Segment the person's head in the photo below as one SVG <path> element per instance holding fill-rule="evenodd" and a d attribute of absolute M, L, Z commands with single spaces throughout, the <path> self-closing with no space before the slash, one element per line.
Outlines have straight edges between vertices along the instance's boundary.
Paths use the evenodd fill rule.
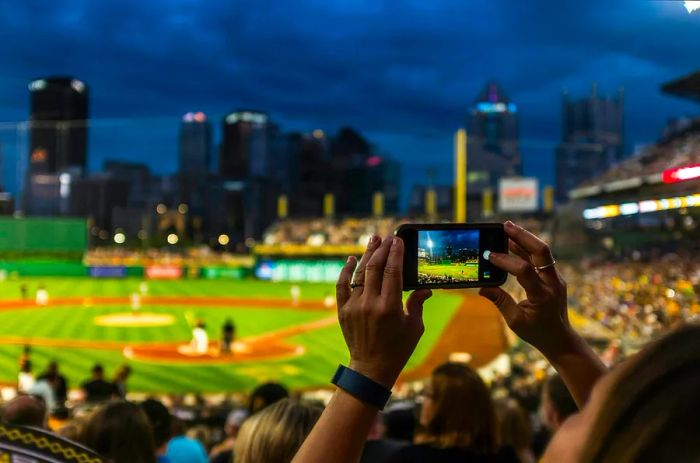
<path fill-rule="evenodd" d="M 413 442 L 416 425 L 415 407 L 405 403 L 400 404 L 390 405 L 385 411 L 383 415 L 384 437 L 389 439 Z"/>
<path fill-rule="evenodd" d="M 572 397 L 565 384 L 559 375 L 555 374 L 546 380 L 543 387 L 541 397 L 541 412 L 545 427 L 553 432 L 559 429 L 565 420 L 571 415 L 578 412 L 578 407 Z"/>
<path fill-rule="evenodd" d="M 94 365 L 91 371 L 92 375 L 92 378 L 97 380 L 102 379 L 103 379 L 104 375 L 104 370 L 101 364 L 97 364 L 95 365 Z"/>
<path fill-rule="evenodd" d="M 141 407 L 148 419 L 153 433 L 154 443 L 157 450 L 162 448 L 171 439 L 172 425 L 172 419 L 169 411 L 161 402 L 154 399 L 148 399 L 141 403 Z"/>
<path fill-rule="evenodd" d="M 124 364 L 120 366 L 115 375 L 115 380 L 123 382 L 126 381 L 131 374 L 132 370 L 130 366 L 126 364 Z"/>
<path fill-rule="evenodd" d="M 286 388 L 280 384 L 269 382 L 259 386 L 251 393 L 248 412 L 252 415 L 281 400 L 289 397 L 289 394 Z"/>
<path fill-rule="evenodd" d="M 700 428 L 700 343 L 700 326 L 687 326 L 677 330 L 648 346 L 636 356 L 622 363 L 597 383 L 585 407 L 565 421 L 548 446 L 543 462 L 562 462 L 570 461 L 615 463 L 677 461 L 695 461 L 700 453 L 700 442 L 697 438 Z"/>
<path fill-rule="evenodd" d="M 156 457 L 154 442 L 149 422 L 147 416 L 138 405 L 124 401 L 114 401 L 99 407 L 88 419 L 80 431 L 80 442 L 84 445 L 109 459 L 113 463 L 155 463 Z"/>
<path fill-rule="evenodd" d="M 59 371 L 58 363 L 55 361 L 51 361 L 47 366 L 46 372 L 50 375 L 57 375 Z"/>
<path fill-rule="evenodd" d="M 513 399 L 504 399 L 495 403 L 500 431 L 500 443 L 518 450 L 530 448 L 532 439 L 532 430 L 527 412 Z"/>
<path fill-rule="evenodd" d="M 256 463 L 260 462 L 273 463 L 289 463 L 292 459 L 322 413 L 322 407 L 286 399 L 279 401 L 246 420 L 242 426 L 234 446 L 235 463 Z"/>
<path fill-rule="evenodd" d="M 29 395 L 20 395 L 4 404 L 0 410 L 0 421 L 7 424 L 22 426 L 28 426 L 40 428 L 46 427 L 47 413 L 47 408 L 45 402 L 40 398 Z"/>
<path fill-rule="evenodd" d="M 249 416 L 247 411 L 240 409 L 232 410 L 227 417 L 225 424 L 225 432 L 228 437 L 235 438 L 238 434 L 242 425 Z"/>
<path fill-rule="evenodd" d="M 477 373 L 466 365 L 455 363 L 445 363 L 434 370 L 430 380 L 426 385 L 420 419 L 421 428 L 417 441 L 442 448 L 453 447 L 468 447 L 477 453 L 491 453 L 496 451 L 498 446 L 498 427 L 493 403 L 488 389 Z"/>

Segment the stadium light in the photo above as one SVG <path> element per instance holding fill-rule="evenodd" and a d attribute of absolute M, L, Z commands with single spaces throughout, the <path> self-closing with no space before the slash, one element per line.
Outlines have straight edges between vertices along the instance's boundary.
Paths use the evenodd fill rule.
<path fill-rule="evenodd" d="M 113 239 L 116 244 L 122 244 L 125 242 L 126 238 L 125 234 L 121 232 L 116 232 L 113 238 Z"/>
<path fill-rule="evenodd" d="M 156 212 L 161 215 L 165 214 L 167 211 L 167 207 L 165 204 L 161 203 L 159 203 L 156 207 Z"/>
<path fill-rule="evenodd" d="M 225 234 L 222 234 L 218 236 L 218 243 L 222 246 L 226 246 L 228 243 L 229 245 L 230 240 L 229 236 Z"/>
<path fill-rule="evenodd" d="M 176 234 L 172 233 L 167 236 L 167 242 L 172 245 L 178 244 L 179 238 Z"/>
<path fill-rule="evenodd" d="M 672 169 L 665 170 L 662 174 L 662 181 L 665 183 L 676 183 L 689 180 L 700 178 L 700 164 L 696 164 Z"/>
<path fill-rule="evenodd" d="M 187 214 L 189 208 L 187 204 L 181 203 L 183 204 L 179 204 L 178 208 L 178 212 L 181 214 Z"/>
<path fill-rule="evenodd" d="M 689 14 L 694 12 L 698 10 L 700 10 L 700 0 L 686 0 L 684 3 L 687 10 Z"/>

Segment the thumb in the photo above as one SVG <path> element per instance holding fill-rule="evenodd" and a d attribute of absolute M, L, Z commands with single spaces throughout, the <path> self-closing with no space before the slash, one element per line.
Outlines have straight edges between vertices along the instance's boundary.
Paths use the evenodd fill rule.
<path fill-rule="evenodd" d="M 484 287 L 479 290 L 480 295 L 488 299 L 499 309 L 506 321 L 512 320 L 516 314 L 517 310 L 517 304 L 510 294 L 498 287 Z"/>
<path fill-rule="evenodd" d="M 427 289 L 417 290 L 410 294 L 406 302 L 406 309 L 409 317 L 416 318 L 422 321 L 423 307 L 423 303 L 432 296 L 432 291 Z"/>

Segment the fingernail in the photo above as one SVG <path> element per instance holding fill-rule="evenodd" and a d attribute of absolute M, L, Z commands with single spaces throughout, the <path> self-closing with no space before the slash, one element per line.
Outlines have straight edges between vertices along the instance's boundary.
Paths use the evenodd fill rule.
<path fill-rule="evenodd" d="M 485 250 L 483 253 L 483 258 L 488 261 L 491 255 L 491 251 L 489 250 Z"/>
<path fill-rule="evenodd" d="M 348 256 L 348 258 L 346 262 L 346 263 L 350 263 L 353 260 L 354 256 Z"/>
<path fill-rule="evenodd" d="M 505 227 L 512 229 L 516 227 L 515 226 L 513 222 L 509 220 L 505 222 Z"/>

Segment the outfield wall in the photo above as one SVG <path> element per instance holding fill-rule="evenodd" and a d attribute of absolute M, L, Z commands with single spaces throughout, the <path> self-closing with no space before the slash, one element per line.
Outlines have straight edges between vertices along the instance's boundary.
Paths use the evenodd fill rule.
<path fill-rule="evenodd" d="M 86 251 L 88 244 L 87 221 L 82 219 L 48 218 L 0 218 L 0 253 L 25 254 L 58 253 L 82 253 Z"/>

